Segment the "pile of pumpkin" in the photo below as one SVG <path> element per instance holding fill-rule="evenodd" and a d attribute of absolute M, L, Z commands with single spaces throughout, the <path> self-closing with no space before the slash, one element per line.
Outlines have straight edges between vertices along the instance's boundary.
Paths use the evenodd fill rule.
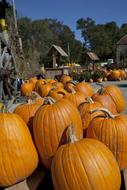
<path fill-rule="evenodd" d="M 4 113 L 4 108 L 0 116 L 0 168 L 0 186 L 10 186 L 28 177 L 37 168 L 39 158 L 43 166 L 49 170 L 51 169 L 52 178 L 55 190 L 110 190 L 120 190 L 121 181 L 120 170 L 127 168 L 127 116 L 120 112 L 124 111 L 126 102 L 119 88 L 115 86 L 111 85 L 105 87 L 101 87 L 95 94 L 91 85 L 85 82 L 75 83 L 69 76 L 63 75 L 59 81 L 48 79 L 41 79 L 31 78 L 21 86 L 21 91 L 23 95 L 28 97 L 28 102 L 17 106 L 13 113 Z"/>
<path fill-rule="evenodd" d="M 127 75 L 126 77 L 126 73 L 125 70 L 121 69 L 116 69 L 112 70 L 106 72 L 106 77 L 107 79 L 112 81 L 115 80 L 120 80 L 118 81 L 125 79 L 126 79 Z"/>
<path fill-rule="evenodd" d="M 105 69 L 99 69 L 95 71 L 95 73 L 93 73 L 93 78 L 92 76 L 89 80 L 89 82 L 97 82 L 101 83 L 103 81 L 116 81 L 116 80 L 120 81 L 126 79 L 127 77 L 125 70 L 121 69 L 119 69 L 109 70 L 109 71 Z M 94 78 L 94 75 L 97 71 L 98 75 L 100 74 L 100 77 L 96 78 Z"/>

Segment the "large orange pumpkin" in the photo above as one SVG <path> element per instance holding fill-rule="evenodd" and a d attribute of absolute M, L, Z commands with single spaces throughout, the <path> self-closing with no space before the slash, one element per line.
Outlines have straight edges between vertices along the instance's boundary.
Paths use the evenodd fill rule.
<path fill-rule="evenodd" d="M 102 143 L 96 140 L 87 138 L 76 142 L 72 141 L 72 143 L 67 144 L 60 147 L 57 152 L 53 160 L 51 171 L 52 173 L 53 185 L 54 183 L 55 190 L 119 190 L 120 188 L 121 178 L 119 168 L 117 163 L 113 155 L 109 149 Z"/>
<path fill-rule="evenodd" d="M 113 85 L 109 85 L 105 87 L 104 86 L 105 93 L 109 95 L 112 99 L 116 106 L 117 111 L 118 113 L 122 112 L 125 108 L 126 104 L 126 101 L 121 90 L 117 86 Z"/>
<path fill-rule="evenodd" d="M 93 119 L 89 126 L 89 127 L 87 130 L 87 137 L 94 138 L 99 140 L 105 144 L 111 150 L 115 157 L 118 162 L 119 166 L 121 170 L 127 167 L 127 116 L 121 115 L 112 115 L 108 110 L 104 109 L 99 109 L 94 111 L 101 111 L 101 110 L 106 113 L 107 117 L 99 116 Z"/>
<path fill-rule="evenodd" d="M 32 172 L 36 169 L 38 162 L 38 157 L 37 152 L 33 143 L 32 140 L 30 133 L 24 121 L 17 114 L 7 113 L 1 113 L 0 116 L 0 186 L 9 186 L 23 180 L 32 174 Z"/>
<path fill-rule="evenodd" d="M 118 113 L 117 112 L 116 106 L 114 102 L 110 96 L 106 93 L 104 87 L 102 87 L 102 88 L 98 90 L 98 92 L 92 95 L 92 99 L 95 101 L 100 103 L 101 105 L 109 110 L 114 114 Z"/>
<path fill-rule="evenodd" d="M 51 165 L 52 158 L 55 154 L 57 150 L 60 145 L 66 142 L 66 129 L 71 123 L 74 125 L 74 129 L 77 136 L 80 140 L 83 137 L 82 124 L 81 118 L 79 113 L 77 109 L 69 100 L 63 99 L 60 100 L 56 102 L 52 99 L 48 97 L 48 104 L 41 107 L 37 111 L 33 120 L 33 127 L 34 137 L 36 144 L 38 150 L 43 164 L 44 164 L 46 168 L 50 169 Z"/>

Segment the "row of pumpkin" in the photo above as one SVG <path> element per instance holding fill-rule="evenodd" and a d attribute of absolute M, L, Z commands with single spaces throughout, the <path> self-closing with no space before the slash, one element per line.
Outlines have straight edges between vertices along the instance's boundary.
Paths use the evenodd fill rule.
<path fill-rule="evenodd" d="M 47 169 L 51 169 L 53 182 L 55 190 L 92 190 L 108 190 L 119 190 L 121 181 L 120 170 L 127 168 L 127 117 L 121 113 L 125 108 L 126 103 L 121 91 L 118 87 L 112 85 L 103 87 L 95 94 L 92 86 L 85 82 L 75 83 L 69 76 L 63 75 L 59 82 L 51 79 L 41 79 L 31 78 L 20 87 L 23 95 L 28 96 L 28 103 L 24 103 L 16 107 L 13 113 L 0 113 L 0 120 L 1 129 L 0 138 L 0 151 L 1 155 L 0 160 L 0 186 L 8 186 L 17 183 L 30 175 L 35 169 L 38 163 L 38 154 L 42 163 Z"/>

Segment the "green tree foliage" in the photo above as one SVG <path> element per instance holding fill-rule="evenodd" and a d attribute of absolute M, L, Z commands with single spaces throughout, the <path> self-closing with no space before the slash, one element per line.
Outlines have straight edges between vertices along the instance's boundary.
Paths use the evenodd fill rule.
<path fill-rule="evenodd" d="M 112 22 L 108 22 L 104 24 L 96 24 L 96 22 L 90 18 L 85 18 L 87 19 L 79 18 L 81 19 L 77 20 L 77 29 L 81 31 L 81 36 L 83 37 L 84 41 L 84 46 L 86 50 L 90 50 L 89 49 L 95 52 L 99 56 L 102 61 L 106 60 L 109 58 L 115 58 L 116 50 L 116 45 L 119 39 L 126 34 L 127 34 L 127 24 L 123 24 L 120 28 L 114 21 Z"/>
<path fill-rule="evenodd" d="M 35 65 L 38 61 L 40 64 L 44 64 L 47 66 L 50 64 L 51 60 L 47 57 L 47 53 L 52 44 L 55 44 L 60 46 L 64 49 L 67 54 L 68 52 L 68 42 L 70 46 L 71 58 L 72 62 L 78 62 L 80 59 L 81 54 L 82 44 L 81 42 L 75 39 L 75 35 L 74 34 L 68 26 L 62 23 L 55 19 L 48 19 L 36 20 L 32 21 L 32 20 L 26 17 L 18 20 L 18 24 L 19 32 L 23 42 L 23 46 L 26 59 L 30 62 L 30 64 L 34 61 Z"/>

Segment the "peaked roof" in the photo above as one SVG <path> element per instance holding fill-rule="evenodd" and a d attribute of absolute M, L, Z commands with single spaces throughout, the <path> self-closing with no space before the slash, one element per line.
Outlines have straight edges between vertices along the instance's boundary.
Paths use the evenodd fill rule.
<path fill-rule="evenodd" d="M 127 45 L 127 34 L 121 38 L 117 43 L 117 45 Z"/>
<path fill-rule="evenodd" d="M 92 61 L 96 61 L 100 60 L 98 56 L 93 52 L 88 52 L 86 53 Z"/>
<path fill-rule="evenodd" d="M 53 48 L 57 50 L 58 53 L 60 53 L 60 55 L 64 57 L 68 57 L 67 53 L 59 46 L 53 44 L 49 50 L 48 53 L 48 55 L 51 55 L 52 51 Z"/>

